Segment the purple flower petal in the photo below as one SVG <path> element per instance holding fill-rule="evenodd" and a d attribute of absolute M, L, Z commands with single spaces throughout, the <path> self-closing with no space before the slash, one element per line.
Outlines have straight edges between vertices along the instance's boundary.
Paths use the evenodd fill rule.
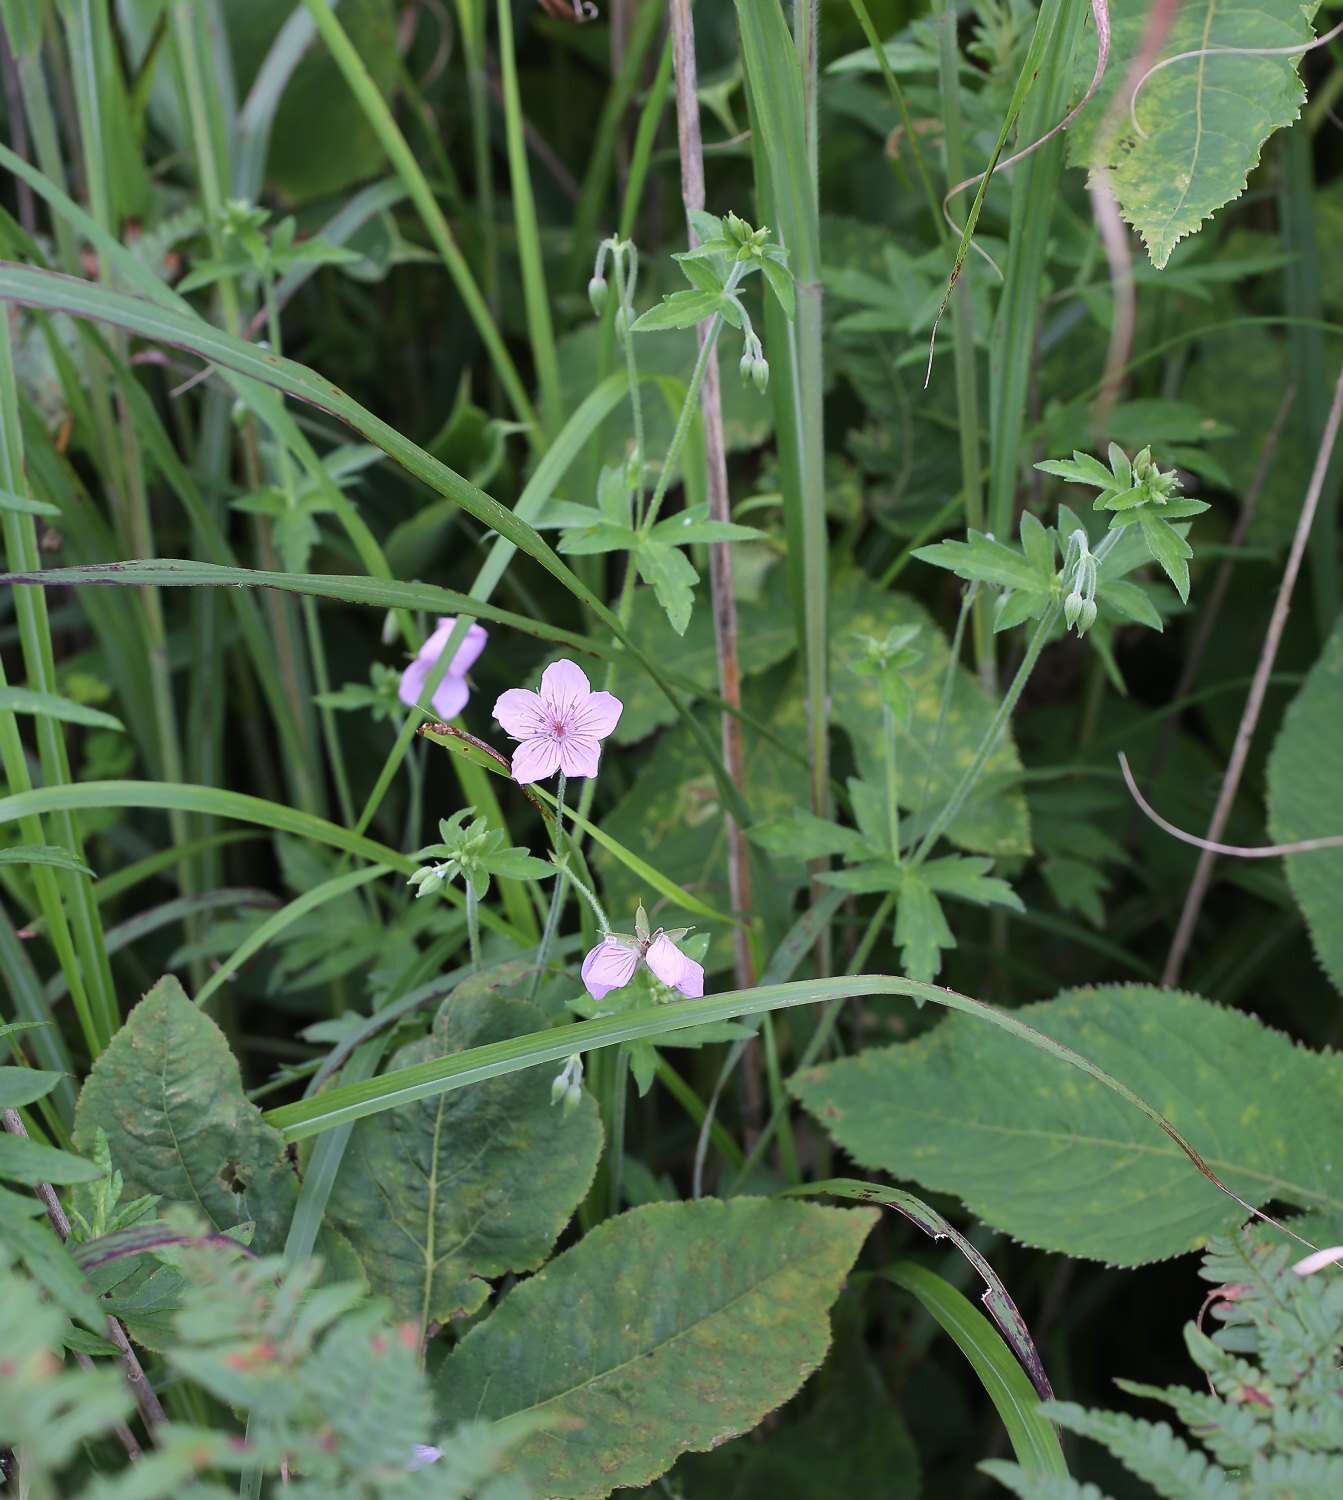
<path fill-rule="evenodd" d="M 702 966 L 682 953 L 665 933 L 659 933 L 647 951 L 646 960 L 654 975 L 665 984 L 678 990 L 688 998 L 701 998 L 704 992 L 704 972 Z"/>
<path fill-rule="evenodd" d="M 610 991 L 623 988 L 631 981 L 640 958 L 637 951 L 608 938 L 588 952 L 582 966 L 581 975 L 585 986 L 592 997 L 600 1001 Z"/>
<path fill-rule="evenodd" d="M 560 753 L 558 745 L 550 738 L 530 738 L 519 745 L 513 754 L 511 766 L 513 778 L 518 784 L 527 784 L 544 779 L 554 774 L 560 767 Z"/>
<path fill-rule="evenodd" d="M 441 720 L 451 720 L 461 713 L 469 699 L 470 694 L 466 678 L 451 671 L 443 679 L 434 693 L 432 701 L 433 707 Z"/>
<path fill-rule="evenodd" d="M 449 672 L 455 675 L 466 675 L 482 653 L 488 639 L 488 634 L 484 627 L 473 622 L 468 628 L 464 639 L 455 651 Z M 457 619 L 449 617 L 440 621 L 440 628 L 445 623 L 454 627 Z"/>
<path fill-rule="evenodd" d="M 526 740 L 548 733 L 550 728 L 543 703 L 537 694 L 525 689 L 513 688 L 501 694 L 494 707 L 493 716 L 510 736 L 519 740 Z"/>
<path fill-rule="evenodd" d="M 623 703 L 609 692 L 599 691 L 591 694 L 579 707 L 575 716 L 574 727 L 577 732 L 600 739 L 607 737 L 614 731 L 623 711 Z"/>
<path fill-rule="evenodd" d="M 566 733 L 558 742 L 560 765 L 567 777 L 574 778 L 595 777 L 598 773 L 600 758 L 600 748 L 597 740 L 586 736 Z"/>
<path fill-rule="evenodd" d="M 412 707 L 416 705 L 423 690 L 432 662 L 426 659 L 422 653 L 407 666 L 401 677 L 398 689 L 398 696 L 401 702 Z"/>
<path fill-rule="evenodd" d="M 552 707 L 559 716 L 564 717 L 591 695 L 590 683 L 585 673 L 571 660 L 563 659 L 548 666 L 542 675 L 540 695 L 548 707 Z"/>

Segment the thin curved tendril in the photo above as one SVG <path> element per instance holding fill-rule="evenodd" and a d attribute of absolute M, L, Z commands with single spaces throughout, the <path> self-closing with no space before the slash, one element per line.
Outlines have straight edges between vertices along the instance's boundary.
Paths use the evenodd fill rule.
<path fill-rule="evenodd" d="M 1180 52 L 1153 65 L 1137 83 L 1129 102 L 1130 123 L 1136 134 L 1145 141 L 1150 134 L 1141 128 L 1136 115 L 1136 104 L 1139 92 L 1156 73 L 1176 63 L 1205 56 L 1232 55 L 1259 57 L 1294 57 L 1324 46 L 1343 33 L 1343 21 L 1328 32 L 1307 43 L 1271 48 L 1230 47 L 1210 47 Z"/>
<path fill-rule="evenodd" d="M 1095 95 L 1107 68 L 1111 44 L 1111 27 L 1107 0 L 1090 0 L 1097 31 L 1097 59 L 1092 78 L 1083 96 L 1055 126 L 1022 150 L 948 189 L 942 201 L 943 216 L 953 232 L 960 236 L 965 232 L 950 216 L 948 204 L 954 196 L 1028 157 L 1068 126 Z M 950 296 L 950 289 L 939 310 L 930 334 L 929 353 L 924 385 L 926 390 L 930 382 L 938 327 Z M 990 254 L 971 238 L 970 245 L 988 262 L 1000 279 L 1005 280 L 1004 273 Z M 953 273 L 953 285 L 959 274 L 959 265 Z"/>
<path fill-rule="evenodd" d="M 1282 844 L 1259 846 L 1233 846 L 1209 840 L 1180 829 L 1160 815 L 1144 797 L 1137 785 L 1126 755 L 1120 751 L 1118 759 L 1127 788 L 1139 808 L 1150 821 L 1177 840 L 1213 854 L 1246 859 L 1265 859 L 1343 847 L 1343 835 L 1326 836 Z"/>

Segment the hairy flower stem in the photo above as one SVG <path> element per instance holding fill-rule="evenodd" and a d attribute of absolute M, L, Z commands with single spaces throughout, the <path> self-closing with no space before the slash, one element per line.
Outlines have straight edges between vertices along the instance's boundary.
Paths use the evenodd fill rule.
<path fill-rule="evenodd" d="M 884 778 L 887 806 L 888 832 L 892 859 L 898 864 L 900 860 L 900 839 L 896 747 L 896 721 L 893 709 L 887 703 L 882 704 Z"/>
<path fill-rule="evenodd" d="M 549 953 L 556 933 L 563 904 L 568 876 L 563 859 L 564 849 L 563 822 L 566 788 L 566 775 L 561 771 L 558 776 L 555 804 L 555 820 L 553 838 L 553 848 L 558 861 L 555 883 L 536 959 L 536 964 L 528 997 L 529 1001 L 534 1001 L 539 990 Z"/>
<path fill-rule="evenodd" d="M 473 972 L 478 972 L 481 965 L 478 906 L 478 899 L 471 881 L 467 879 L 465 891 L 466 916 L 471 964 Z"/>

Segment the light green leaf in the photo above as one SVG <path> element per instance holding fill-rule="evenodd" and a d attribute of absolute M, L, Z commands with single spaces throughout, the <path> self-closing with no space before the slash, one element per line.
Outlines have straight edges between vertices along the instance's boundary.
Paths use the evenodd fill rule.
<path fill-rule="evenodd" d="M 221 1232 L 249 1220 L 256 1223 L 255 1247 L 264 1254 L 282 1247 L 297 1193 L 298 1179 L 286 1156 L 283 1136 L 263 1122 L 260 1111 L 243 1094 L 238 1065 L 220 1028 L 189 1000 L 176 978 L 165 976 L 146 994 L 95 1064 L 81 1092 L 76 1113 L 75 1143 L 88 1149 L 99 1126 L 106 1132 L 114 1167 L 123 1174 L 127 1199 L 150 1193 L 191 1206 Z"/>
<path fill-rule="evenodd" d="M 477 1311 L 491 1294 L 487 1278 L 533 1270 L 541 1263 L 591 1183 L 601 1151 L 602 1129 L 590 1094 L 572 1114 L 550 1103 L 551 1072 L 540 1069 L 496 1079 L 456 1094 L 445 1094 L 361 1121 L 353 1129 L 328 1212 L 356 1249 L 374 1291 L 388 1298 L 399 1315 L 425 1326 Z M 467 981 L 452 994 L 438 1012 L 431 1036 L 402 1048 L 390 1066 L 403 1067 L 535 1030 L 543 1024 L 541 1013 L 488 982 Z"/>
<path fill-rule="evenodd" d="M 59 517 L 61 513 L 57 506 L 8 491 L 0 490 L 0 509 L 18 513 L 49 517 Z"/>
<path fill-rule="evenodd" d="M 767 534 L 757 528 L 709 519 L 707 504 L 701 504 L 687 509 L 658 523 L 652 528 L 651 535 L 655 540 L 676 546 L 698 543 L 763 539 Z"/>
<path fill-rule="evenodd" d="M 896 732 L 900 804 L 911 812 L 934 811 L 944 804 L 987 729 L 997 706 L 970 672 L 957 668 L 946 724 L 935 754 L 933 745 L 949 649 L 930 613 L 910 597 L 882 591 L 862 575 L 850 573 L 837 578 L 832 591 L 830 617 L 833 669 L 831 683 L 833 720 L 848 733 L 862 779 L 873 786 L 884 786 L 881 741 L 883 718 L 879 680 L 852 670 L 863 654 L 859 636 L 882 639 L 893 626 L 918 625 L 921 657 L 906 673 L 912 696 L 912 713 Z M 1020 761 L 1009 732 L 989 759 L 981 794 L 973 796 L 948 830 L 951 841 L 973 852 L 996 855 L 1029 853 L 1031 845 L 1027 804 L 1020 790 L 1003 791 L 1000 782 L 1020 772 Z"/>
<path fill-rule="evenodd" d="M 761 261 L 761 269 L 772 292 L 778 301 L 785 315 L 791 322 L 796 316 L 796 295 L 792 277 L 788 270 L 773 259 L 766 258 Z"/>
<path fill-rule="evenodd" d="M 1275 131 L 1297 119 L 1306 94 L 1297 73 L 1297 57 L 1209 54 L 1180 60 L 1154 73 L 1136 98 L 1137 131 L 1129 119 L 1127 92 L 1116 100 L 1143 42 L 1146 12 L 1120 8 L 1114 14 L 1113 47 L 1103 85 L 1068 132 L 1070 162 L 1103 172 L 1127 220 L 1140 232 L 1155 267 L 1164 267 L 1175 245 L 1245 189 L 1249 172 L 1258 164 L 1263 143 Z M 1251 5 L 1227 6 L 1216 0 L 1177 0 L 1161 57 L 1207 48 L 1274 49 L 1312 40 L 1311 10 L 1294 0 L 1255 0 Z M 1089 77 L 1094 59 L 1087 55 L 1080 65 Z"/>
<path fill-rule="evenodd" d="M 951 855 L 925 862 L 919 869 L 922 877 L 934 891 L 979 904 L 1004 906 L 1016 911 L 1025 911 L 1024 905 L 1006 881 L 986 874 L 992 865 L 992 860 Z"/>
<path fill-rule="evenodd" d="M 1028 1376 L 991 1322 L 943 1277 L 913 1262 L 903 1261 L 882 1274 L 897 1285 L 912 1293 L 957 1345 L 975 1371 L 995 1407 L 1020 1462 L 1035 1475 L 1067 1476 L 1067 1468 L 1057 1435 Z"/>
<path fill-rule="evenodd" d="M 1047 588 L 1052 575 L 1052 568 L 1046 575 L 1021 551 L 971 528 L 964 542 L 950 540 L 917 549 L 913 555 L 924 562 L 948 569 L 967 581 L 979 581 L 995 586 L 1032 592 Z"/>
<path fill-rule="evenodd" d="M 0 688 L 0 710 L 53 718 L 83 726 L 118 731 L 124 731 L 123 723 L 112 715 L 54 694 L 7 686 Z"/>
<path fill-rule="evenodd" d="M 868 851 L 860 833 L 799 809 L 779 819 L 756 825 L 747 831 L 751 840 L 772 854 L 796 860 L 808 861 L 837 854 L 860 858 Z"/>
<path fill-rule="evenodd" d="M 1192 548 L 1169 523 L 1165 522 L 1151 507 L 1145 507 L 1138 513 L 1143 535 L 1153 558 L 1162 568 L 1176 588 L 1183 603 L 1187 603 L 1189 594 L 1189 573 L 1187 559 L 1193 556 Z"/>
<path fill-rule="evenodd" d="M 540 1493 L 562 1500 L 597 1500 L 618 1488 L 648 1485 L 683 1452 L 707 1450 L 752 1427 L 791 1396 L 823 1358 L 830 1338 L 827 1313 L 876 1218 L 873 1212 L 743 1198 L 649 1205 L 606 1221 L 534 1277 L 516 1287 L 488 1320 L 471 1331 L 448 1357 L 437 1378 L 442 1421 L 544 1413 L 576 1424 L 573 1430 L 530 1438 L 518 1451 L 518 1465 Z"/>
<path fill-rule="evenodd" d="M 901 946 L 901 964 L 909 977 L 927 982 L 933 980 L 940 970 L 942 950 L 955 948 L 956 941 L 946 921 L 937 897 L 919 870 L 906 869 L 901 877 L 894 939 Z"/>
<path fill-rule="evenodd" d="M 1286 714 L 1268 763 L 1268 807 L 1270 836 L 1278 843 L 1343 833 L 1343 813 L 1337 791 L 1343 784 L 1343 621 L 1339 622 Z M 1318 960 L 1335 986 L 1343 992 L 1343 847 L 1286 857 L 1287 881 L 1304 916 Z"/>
<path fill-rule="evenodd" d="M 42 1182 L 64 1184 L 94 1181 L 103 1174 L 95 1164 L 72 1154 L 29 1139 L 0 1132 L 0 1179 L 17 1182 L 32 1186 Z"/>
<path fill-rule="evenodd" d="M 0 850 L 0 866 L 43 865 L 70 871 L 96 879 L 92 869 L 67 850 L 58 846 L 44 845 L 18 845 Z"/>
<path fill-rule="evenodd" d="M 684 553 L 677 548 L 649 538 L 641 543 L 634 555 L 639 574 L 651 586 L 669 621 L 678 635 L 684 635 L 689 622 L 693 605 L 694 589 L 699 580 L 696 570 Z"/>
<path fill-rule="evenodd" d="M 1193 1170 L 1183 1152 L 1149 1120 L 1121 1107 L 1105 1089 L 1021 1044 L 953 1016 L 913 1043 L 874 1050 L 800 1074 L 791 1084 L 794 1093 L 855 1161 L 957 1196 L 983 1221 L 1032 1245 L 1125 1266 L 1190 1251 L 1243 1220 L 1244 1211 Z M 1146 1099 L 1184 1135 L 1232 1190 L 1253 1204 L 1276 1199 L 1308 1209 L 1343 1211 L 1335 1148 L 1343 1136 L 1343 1059 L 1332 1053 L 1310 1053 L 1252 1018 L 1188 994 L 1135 985 L 1071 991 L 1017 1012 L 1022 1020 L 1077 1051 Z"/>
<path fill-rule="evenodd" d="M 58 1072 L 24 1067 L 0 1067 L 0 1109 L 17 1109 L 44 1097 L 54 1089 L 64 1075 Z"/>
<path fill-rule="evenodd" d="M 687 289 L 664 296 L 659 306 L 649 309 L 631 325 L 631 332 L 650 332 L 693 327 L 719 310 L 723 300 L 720 293 Z"/>

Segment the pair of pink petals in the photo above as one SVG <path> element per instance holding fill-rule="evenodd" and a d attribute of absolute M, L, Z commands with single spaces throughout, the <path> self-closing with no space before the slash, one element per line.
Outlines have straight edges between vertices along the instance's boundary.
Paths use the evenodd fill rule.
<path fill-rule="evenodd" d="M 488 638 L 486 630 L 474 622 L 468 628 L 431 700 L 433 708 L 441 720 L 451 720 L 461 713 L 471 694 L 465 677 L 482 652 Z M 399 699 L 409 707 L 419 703 L 429 676 L 440 660 L 457 621 L 456 617 L 441 617 L 435 630 L 403 673 L 398 690 Z"/>
<path fill-rule="evenodd" d="M 609 692 L 592 690 L 586 674 L 573 662 L 566 659 L 550 664 L 543 673 L 539 693 L 517 688 L 506 690 L 495 703 L 494 716 L 508 735 L 521 742 L 512 756 L 512 777 L 520 784 L 536 783 L 560 771 L 568 778 L 597 776 L 600 762 L 600 741 L 614 732 L 623 711 L 623 703 Z"/>
<path fill-rule="evenodd" d="M 659 931 L 648 943 L 636 943 L 609 936 L 587 954 L 582 966 L 581 977 L 590 995 L 598 1001 L 611 991 L 621 989 L 631 982 L 641 961 L 645 962 L 656 977 L 688 998 L 701 998 L 704 993 L 704 971 L 702 966 L 683 953 L 665 932 Z"/>

